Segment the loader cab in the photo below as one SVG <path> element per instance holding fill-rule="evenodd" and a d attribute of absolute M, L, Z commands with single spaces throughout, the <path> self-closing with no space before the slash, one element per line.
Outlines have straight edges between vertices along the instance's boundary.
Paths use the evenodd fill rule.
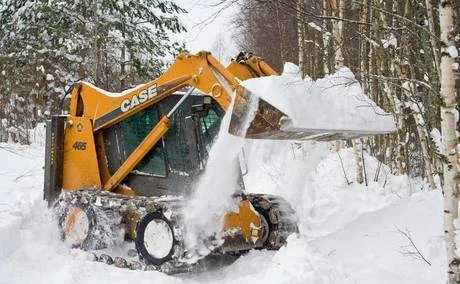
<path fill-rule="evenodd" d="M 192 184 L 204 167 L 212 144 L 218 133 L 224 112 L 217 102 L 209 96 L 197 92 L 187 98 L 175 112 L 170 119 L 170 128 L 166 134 L 125 179 L 123 183 L 136 191 L 137 195 L 156 196 L 170 194 L 187 195 L 191 190 Z M 161 118 L 169 112 L 185 93 L 179 92 L 172 95 L 113 126 L 104 131 L 104 144 L 109 172 L 113 174 L 134 150 Z"/>

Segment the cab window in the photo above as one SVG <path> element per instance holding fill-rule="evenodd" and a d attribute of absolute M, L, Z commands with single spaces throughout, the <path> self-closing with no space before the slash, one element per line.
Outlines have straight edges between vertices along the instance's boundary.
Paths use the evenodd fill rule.
<path fill-rule="evenodd" d="M 124 155 L 126 160 L 159 121 L 159 115 L 157 107 L 153 105 L 128 118 L 121 122 L 121 127 L 124 146 Z M 142 160 L 137 166 L 134 171 L 138 174 L 142 174 L 158 176 L 166 176 L 166 168 L 164 148 L 162 139 L 154 147 Z"/>

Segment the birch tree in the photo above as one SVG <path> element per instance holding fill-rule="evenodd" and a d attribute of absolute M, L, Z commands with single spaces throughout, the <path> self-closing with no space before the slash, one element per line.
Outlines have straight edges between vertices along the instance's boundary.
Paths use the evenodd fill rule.
<path fill-rule="evenodd" d="M 334 52 L 335 56 L 334 57 L 334 64 L 336 71 L 344 67 L 344 59 L 342 47 L 344 41 L 343 32 L 343 22 L 340 20 L 334 20 L 333 23 Z M 361 184 L 364 180 L 363 175 L 363 162 L 358 145 L 358 143 L 356 140 L 352 140 L 353 151 L 356 163 L 356 181 Z M 330 0 L 331 6 L 333 11 L 339 19 L 343 19 L 344 14 L 345 10 L 345 0 Z M 335 144 L 336 149 L 340 147 L 339 143 Z"/>
<path fill-rule="evenodd" d="M 460 260 L 455 251 L 457 247 L 455 240 L 455 229 L 454 221 L 458 220 L 459 194 L 459 181 L 458 162 L 457 158 L 459 146 L 456 134 L 456 100 L 455 79 L 453 70 L 454 62 L 454 58 L 458 56 L 458 52 L 454 42 L 454 17 L 451 0 L 442 0 L 439 5 L 441 42 L 441 61 L 440 65 L 441 83 L 441 89 L 440 91 L 442 100 L 441 111 L 441 124 L 443 151 L 444 156 L 443 169 L 443 175 L 444 181 L 443 185 L 444 199 L 444 220 L 448 268 L 448 275 L 449 283 L 460 283 Z"/>

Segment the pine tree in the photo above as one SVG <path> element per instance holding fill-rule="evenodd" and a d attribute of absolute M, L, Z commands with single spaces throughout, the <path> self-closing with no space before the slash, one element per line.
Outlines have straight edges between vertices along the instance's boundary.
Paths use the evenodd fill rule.
<path fill-rule="evenodd" d="M 82 79 L 112 91 L 119 91 L 131 85 L 151 80 L 160 74 L 165 63 L 162 58 L 177 52 L 179 45 L 169 41 L 168 32 L 180 32 L 185 30 L 176 16 L 185 11 L 172 1 L 158 0 L 117 1 L 111 0 L 71 0 L 67 1 L 51 0 L 26 1 L 22 0 L 2 0 L 0 7 L 0 99 L 1 106 L 0 116 L 6 119 L 8 129 L 14 141 L 27 142 L 27 130 L 53 113 L 57 113 L 66 90 L 76 81 Z"/>

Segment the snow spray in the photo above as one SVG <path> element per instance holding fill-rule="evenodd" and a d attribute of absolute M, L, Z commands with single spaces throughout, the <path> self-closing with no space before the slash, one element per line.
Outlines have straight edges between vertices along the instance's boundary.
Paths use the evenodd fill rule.
<path fill-rule="evenodd" d="M 210 151 L 206 166 L 203 174 L 194 187 L 194 192 L 190 199 L 186 202 L 185 211 L 186 246 L 195 256 L 203 257 L 210 253 L 213 248 L 213 245 L 217 245 L 223 241 L 221 237 L 226 213 L 230 211 L 238 211 L 238 200 L 232 196 L 239 188 L 240 172 L 238 156 L 243 146 L 244 138 L 231 135 L 228 131 L 231 119 L 234 102 L 236 96 L 233 95 L 231 103 L 223 118 L 219 132 Z M 253 96 L 249 96 L 248 107 L 248 111 L 243 119 L 241 126 L 240 133 L 245 134 L 251 122 L 254 118 L 258 107 L 258 97 Z M 210 244 L 209 240 L 211 238 L 215 240 Z"/>

